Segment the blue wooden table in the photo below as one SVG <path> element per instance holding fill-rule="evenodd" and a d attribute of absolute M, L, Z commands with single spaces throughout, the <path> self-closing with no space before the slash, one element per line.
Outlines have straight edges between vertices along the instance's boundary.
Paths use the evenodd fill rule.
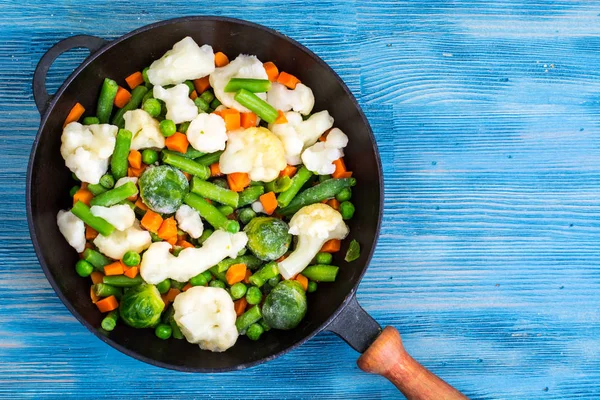
<path fill-rule="evenodd" d="M 110 40 L 143 25 L 176 16 L 206 14 L 240 17 L 282 31 L 315 51 L 341 75 L 361 104 L 376 134 L 382 156 L 386 186 L 385 214 L 381 238 L 373 261 L 358 291 L 358 300 L 382 324 L 398 327 L 412 356 L 473 398 L 549 399 L 600 398 L 600 100 L 600 3 L 586 0 L 402 1 L 333 0 L 284 2 L 223 0 L 216 2 L 168 1 L 121 2 L 52 0 L 20 2 L 0 0 L 0 184 L 2 196 L 0 244 L 0 396 L 40 398 L 166 397 L 207 398 L 390 398 L 398 396 L 393 386 L 380 377 L 363 374 L 355 365 L 357 354 L 333 334 L 321 334 L 296 351 L 267 364 L 241 372 L 203 376 L 162 370 L 128 358 L 99 341 L 73 318 L 55 295 L 41 271 L 30 243 L 25 214 L 25 174 L 30 148 L 40 121 L 31 92 L 32 72 L 41 55 L 56 41 L 74 34 L 94 34 Z M 51 71 L 49 87 L 55 90 L 87 53 L 74 51 L 61 57 Z"/>

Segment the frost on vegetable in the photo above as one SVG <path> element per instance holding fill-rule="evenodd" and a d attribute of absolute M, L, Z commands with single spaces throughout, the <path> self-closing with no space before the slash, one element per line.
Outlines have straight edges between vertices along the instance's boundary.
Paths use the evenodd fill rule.
<path fill-rule="evenodd" d="M 181 83 L 169 89 L 165 89 L 161 86 L 154 86 L 153 91 L 153 96 L 157 99 L 164 101 L 167 109 L 166 118 L 171 120 L 176 124 L 190 121 L 198 115 L 198 108 L 189 96 L 189 87 L 185 84 Z"/>
<path fill-rule="evenodd" d="M 270 124 L 269 127 L 274 134 L 278 136 L 284 145 L 286 161 L 290 165 L 298 165 L 302 163 L 301 158 L 301 154 L 304 149 L 316 143 L 319 138 L 322 134 L 333 126 L 334 119 L 329 115 L 328 111 L 325 110 L 311 115 L 305 122 L 299 113 L 293 112 L 284 113 L 288 122 L 284 124 Z"/>
<path fill-rule="evenodd" d="M 266 298 L 262 308 L 262 314 L 265 321 L 270 327 L 277 329 L 287 330 L 295 328 L 301 321 L 304 317 L 307 311 L 307 301 L 305 292 L 300 284 L 294 280 L 286 280 L 279 283 L 272 290 Z"/>
<path fill-rule="evenodd" d="M 92 206 L 90 210 L 93 215 L 102 218 L 115 227 L 118 231 L 123 231 L 132 226 L 136 219 L 134 212 L 129 205 L 115 205 L 110 207 L 96 206 Z"/>
<path fill-rule="evenodd" d="M 195 286 L 176 296 L 173 306 L 175 311 L 174 319 L 189 343 L 198 344 L 201 349 L 217 352 L 223 352 L 234 345 L 238 337 L 238 332 L 235 324 L 236 320 L 236 314 L 231 296 L 224 289 L 211 287 Z"/>
<path fill-rule="evenodd" d="M 136 220 L 132 226 L 123 231 L 116 230 L 110 235 L 106 237 L 100 234 L 95 238 L 93 242 L 100 252 L 113 259 L 122 259 L 123 255 L 128 251 L 132 251 L 139 253 L 148 248 L 152 242 L 150 233 L 148 231 L 141 229 L 139 224 Z"/>
<path fill-rule="evenodd" d="M 190 37 L 186 37 L 178 42 L 158 60 L 154 61 L 150 66 L 147 72 L 148 78 L 153 85 L 161 85 L 178 84 L 188 80 L 192 80 L 204 77 L 210 74 L 214 71 L 214 55 L 212 47 L 208 45 L 198 46 L 196 42 Z"/>
<path fill-rule="evenodd" d="M 289 89 L 285 86 L 274 81 L 271 88 L 267 94 L 267 102 L 275 108 L 284 112 L 290 111 L 292 110 L 303 115 L 309 115 L 314 106 L 315 100 L 312 90 L 302 83 L 297 84 L 295 89 Z"/>
<path fill-rule="evenodd" d="M 77 177 L 81 181 L 93 184 L 97 184 L 102 176 L 107 171 L 109 164 L 109 159 L 113 152 L 116 140 L 116 136 L 118 129 L 116 126 L 107 124 L 96 124 L 85 126 L 77 122 L 70 122 L 64 129 L 61 138 L 62 144 L 60 150 L 61 154 L 65 161 L 66 165 Z"/>
<path fill-rule="evenodd" d="M 281 274 L 285 279 L 289 279 L 303 270 L 307 267 L 326 241 L 333 239 L 342 239 L 346 237 L 349 231 L 340 213 L 328 205 L 320 203 L 316 203 L 302 208 L 293 216 L 289 224 L 290 228 L 289 233 L 299 237 L 295 250 L 284 260 L 278 264 L 279 270 Z"/>
<path fill-rule="evenodd" d="M 117 181 L 114 186 L 114 188 L 120 187 L 121 186 L 129 182 L 131 182 L 137 185 L 138 179 L 137 177 L 124 177 L 117 180 Z"/>
<path fill-rule="evenodd" d="M 193 148 L 199 151 L 207 153 L 213 153 L 217 151 L 224 150 L 225 148 L 228 137 L 226 133 L 226 128 L 224 120 L 220 115 L 201 113 L 191 121 L 186 133 L 188 140 Z"/>
<path fill-rule="evenodd" d="M 189 206 L 184 204 L 179 207 L 176 213 L 175 217 L 177 221 L 179 229 L 180 229 L 189 234 L 192 238 L 197 239 L 202 235 L 203 231 L 203 225 L 202 221 L 198 212 Z"/>
<path fill-rule="evenodd" d="M 155 326 L 159 322 L 161 314 L 165 306 L 160 294 L 156 286 L 145 284 L 130 288 L 126 291 L 121 299 L 119 311 L 121 317 L 126 324 L 135 328 L 146 328 Z"/>
<path fill-rule="evenodd" d="M 84 252 L 86 240 L 85 235 L 85 226 L 83 222 L 70 211 L 60 210 L 57 215 L 57 223 L 59 230 L 71 246 L 79 253 Z"/>
<path fill-rule="evenodd" d="M 318 142 L 305 150 L 304 151 L 301 156 L 303 164 L 307 167 L 307 169 L 319 175 L 325 175 L 332 174 L 335 170 L 334 161 L 344 156 L 343 148 L 347 146 L 348 142 L 348 138 L 339 128 L 333 128 L 328 134 L 325 142 Z"/>
<path fill-rule="evenodd" d="M 137 110 L 128 111 L 124 114 L 125 128 L 133 133 L 133 138 L 131 144 L 131 149 L 138 150 L 148 148 L 157 148 L 161 149 L 165 147 L 165 140 L 159 129 L 159 122 L 144 110 L 140 109 L 135 109 Z"/>
<path fill-rule="evenodd" d="M 269 79 L 261 61 L 256 56 L 246 55 L 242 54 L 225 66 L 220 68 L 216 68 L 210 75 L 209 81 L 216 97 L 222 104 L 230 108 L 234 108 L 242 112 L 248 112 L 251 111 L 244 107 L 234 100 L 235 93 L 227 93 L 223 90 L 231 78 L 240 78 Z M 267 97 L 266 93 L 254 93 L 265 101 Z"/>
<path fill-rule="evenodd" d="M 247 242 L 246 233 L 240 232 L 233 234 L 219 230 L 213 233 L 204 243 L 201 248 L 184 248 L 177 257 L 170 253 L 171 245 L 166 242 L 154 242 L 143 255 L 140 270 L 142 278 L 148 283 L 157 284 L 168 278 L 181 282 L 186 282 L 193 277 L 203 272 L 228 257 L 233 258 L 244 248 Z"/>
<path fill-rule="evenodd" d="M 248 237 L 248 249 L 258 258 L 264 261 L 270 261 L 278 259 L 286 253 L 291 243 L 292 236 L 287 232 L 289 228 L 287 223 L 279 219 L 271 217 L 255 217 L 245 226 L 244 231 Z"/>
<path fill-rule="evenodd" d="M 284 147 L 280 139 L 267 129 L 262 127 L 253 127 L 243 130 L 244 129 L 229 132 L 227 146 L 220 158 L 219 166 L 222 173 L 227 174 L 238 172 L 248 173 L 251 180 L 258 181 L 269 182 L 277 178 L 279 174 L 286 166 L 285 152 Z"/>
<path fill-rule="evenodd" d="M 189 184 L 185 176 L 179 169 L 166 165 L 150 166 L 143 173 L 139 181 L 139 185 L 140 195 L 144 203 L 153 211 L 163 214 L 168 214 L 176 212 L 178 208 L 182 205 L 184 197 L 189 192 Z"/>

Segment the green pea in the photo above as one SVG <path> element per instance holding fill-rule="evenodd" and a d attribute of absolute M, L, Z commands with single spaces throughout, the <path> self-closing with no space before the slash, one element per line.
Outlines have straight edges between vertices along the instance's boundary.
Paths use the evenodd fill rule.
<path fill-rule="evenodd" d="M 69 192 L 71 198 L 72 197 L 73 197 L 80 188 L 80 186 L 76 185 L 72 187 Z"/>
<path fill-rule="evenodd" d="M 248 304 L 253 305 L 259 304 L 261 302 L 262 298 L 262 294 L 261 290 L 257 287 L 253 286 L 252 286 L 247 290 L 246 297 Z"/>
<path fill-rule="evenodd" d="M 209 104 L 201 97 L 197 97 L 194 101 L 195 105 L 197 106 L 199 111 L 204 112 L 208 112 L 208 111 L 210 108 Z"/>
<path fill-rule="evenodd" d="M 315 258 L 315 263 L 318 264 L 324 264 L 328 265 L 332 263 L 332 259 L 333 257 L 331 253 L 329 253 L 319 252 Z"/>
<path fill-rule="evenodd" d="M 83 118 L 83 125 L 88 125 L 99 124 L 100 122 L 98 118 L 96 117 L 90 116 Z"/>
<path fill-rule="evenodd" d="M 169 324 L 162 324 L 157 325 L 155 329 L 155 335 L 159 338 L 163 340 L 166 340 L 170 338 L 172 334 L 172 328 Z"/>
<path fill-rule="evenodd" d="M 349 201 L 345 201 L 340 204 L 339 209 L 340 215 L 341 213 L 343 220 L 347 220 L 352 218 L 355 212 L 355 208 L 353 204 Z"/>
<path fill-rule="evenodd" d="M 171 287 L 171 283 L 170 279 L 166 279 L 164 280 L 155 286 L 161 294 L 165 294 L 169 291 Z"/>
<path fill-rule="evenodd" d="M 212 287 L 220 288 L 224 289 L 226 286 L 225 282 L 224 282 L 220 280 L 216 279 L 209 282 L 209 286 Z"/>
<path fill-rule="evenodd" d="M 106 174 L 101 177 L 99 182 L 101 186 L 102 186 L 107 189 L 111 189 L 113 188 L 115 184 L 115 180 L 113 176 L 110 174 Z"/>
<path fill-rule="evenodd" d="M 231 286 L 230 292 L 233 299 L 236 300 L 241 298 L 246 294 L 247 290 L 247 289 L 246 285 L 242 282 L 238 282 Z"/>
<path fill-rule="evenodd" d="M 148 77 L 147 72 L 149 68 L 150 67 L 145 67 L 142 71 L 142 73 L 143 79 L 146 84 L 151 84 Z"/>
<path fill-rule="evenodd" d="M 142 161 L 144 164 L 149 165 L 153 164 L 158 161 L 158 153 L 154 150 L 150 149 L 146 149 L 142 151 Z"/>
<path fill-rule="evenodd" d="M 209 90 L 204 91 L 200 96 L 206 103 L 210 104 L 215 98 L 214 94 Z"/>
<path fill-rule="evenodd" d="M 352 192 L 351 188 L 345 188 L 341 190 L 335 197 L 338 201 L 342 202 L 350 200 L 352 196 Z"/>
<path fill-rule="evenodd" d="M 208 281 L 205 276 L 201 273 L 196 276 L 190 279 L 190 284 L 193 286 L 205 286 L 208 282 Z"/>
<path fill-rule="evenodd" d="M 192 81 L 188 80 L 184 82 L 188 87 L 189 89 L 189 94 L 191 94 L 195 89 L 195 87 Z"/>
<path fill-rule="evenodd" d="M 175 289 L 181 290 L 185 285 L 187 283 L 183 282 L 179 282 L 174 280 L 171 280 L 171 287 L 173 287 Z"/>
<path fill-rule="evenodd" d="M 139 265 L 141 261 L 141 257 L 140 256 L 137 252 L 131 251 L 127 251 L 124 255 L 122 260 L 123 262 L 126 266 L 131 267 Z"/>
<path fill-rule="evenodd" d="M 317 283 L 314 281 L 309 281 L 308 285 L 307 292 L 311 293 L 316 291 L 317 289 Z"/>
<path fill-rule="evenodd" d="M 143 104 L 142 109 L 152 116 L 152 117 L 156 117 L 160 114 L 161 110 L 161 105 L 158 100 L 153 98 L 148 98 Z"/>
<path fill-rule="evenodd" d="M 254 323 L 248 327 L 247 332 L 246 330 L 246 335 L 250 340 L 257 341 L 263 333 L 264 332 L 264 328 L 258 323 Z"/>
<path fill-rule="evenodd" d="M 163 136 L 165 137 L 169 137 L 176 133 L 176 126 L 175 124 L 172 120 L 166 119 L 162 121 L 161 121 L 159 125 L 160 130 Z"/>
<path fill-rule="evenodd" d="M 269 285 L 273 287 L 277 285 L 280 281 L 281 279 L 280 275 L 274 276 L 276 277 L 271 278 L 267 281 Z"/>
<path fill-rule="evenodd" d="M 209 282 L 214 278 L 209 270 L 206 271 L 205 270 L 202 274 L 205 278 L 207 282 Z"/>
<path fill-rule="evenodd" d="M 92 264 L 84 260 L 79 260 L 76 264 L 76 273 L 82 277 L 88 277 L 94 270 L 94 268 Z"/>
<path fill-rule="evenodd" d="M 239 209 L 238 216 L 239 220 L 244 224 L 248 224 L 252 219 L 256 217 L 256 212 L 255 212 L 250 208 L 244 208 L 240 210 Z"/>
<path fill-rule="evenodd" d="M 223 104 L 216 98 L 215 99 L 214 98 L 210 104 L 210 107 L 213 109 L 215 109 L 221 105 Z"/>

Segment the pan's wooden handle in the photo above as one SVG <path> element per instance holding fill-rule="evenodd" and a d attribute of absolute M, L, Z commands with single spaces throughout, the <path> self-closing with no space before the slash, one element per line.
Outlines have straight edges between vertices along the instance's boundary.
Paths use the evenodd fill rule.
<path fill-rule="evenodd" d="M 409 355 L 404 349 L 399 332 L 394 328 L 388 325 L 358 360 L 357 364 L 361 370 L 383 376 L 393 383 L 409 400 L 444 400 L 467 399 L 463 394 L 429 371 Z"/>

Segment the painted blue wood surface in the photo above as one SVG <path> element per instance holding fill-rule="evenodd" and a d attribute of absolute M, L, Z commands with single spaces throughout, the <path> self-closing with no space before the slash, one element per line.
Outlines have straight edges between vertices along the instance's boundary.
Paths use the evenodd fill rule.
<path fill-rule="evenodd" d="M 111 39 L 148 23 L 183 15 L 206 14 L 240 17 L 275 28 L 305 44 L 333 67 L 351 88 L 369 118 L 381 149 L 386 183 L 385 215 L 379 248 L 358 292 L 359 301 L 383 325 L 398 326 L 412 356 L 474 399 L 537 399 L 600 398 L 600 141 L 599 110 L 600 104 L 600 3 L 586 0 L 422 1 L 232 1 L 207 2 L 175 1 L 114 2 L 53 0 L 20 2 L 0 0 L 0 186 L 2 190 L 0 245 L 0 396 L 38 398 L 171 397 L 212 398 L 397 398 L 394 387 L 381 378 L 360 373 L 355 364 L 357 354 L 332 334 L 321 334 L 299 349 L 268 364 L 237 373 L 201 376 L 162 370 L 130 359 L 97 340 L 68 313 L 44 278 L 29 241 L 24 207 L 25 173 L 30 147 L 40 121 L 31 94 L 31 75 L 40 56 L 56 41 L 74 34 L 92 34 Z M 61 58 L 53 68 L 48 86 L 55 89 L 86 54 L 75 50 Z"/>

